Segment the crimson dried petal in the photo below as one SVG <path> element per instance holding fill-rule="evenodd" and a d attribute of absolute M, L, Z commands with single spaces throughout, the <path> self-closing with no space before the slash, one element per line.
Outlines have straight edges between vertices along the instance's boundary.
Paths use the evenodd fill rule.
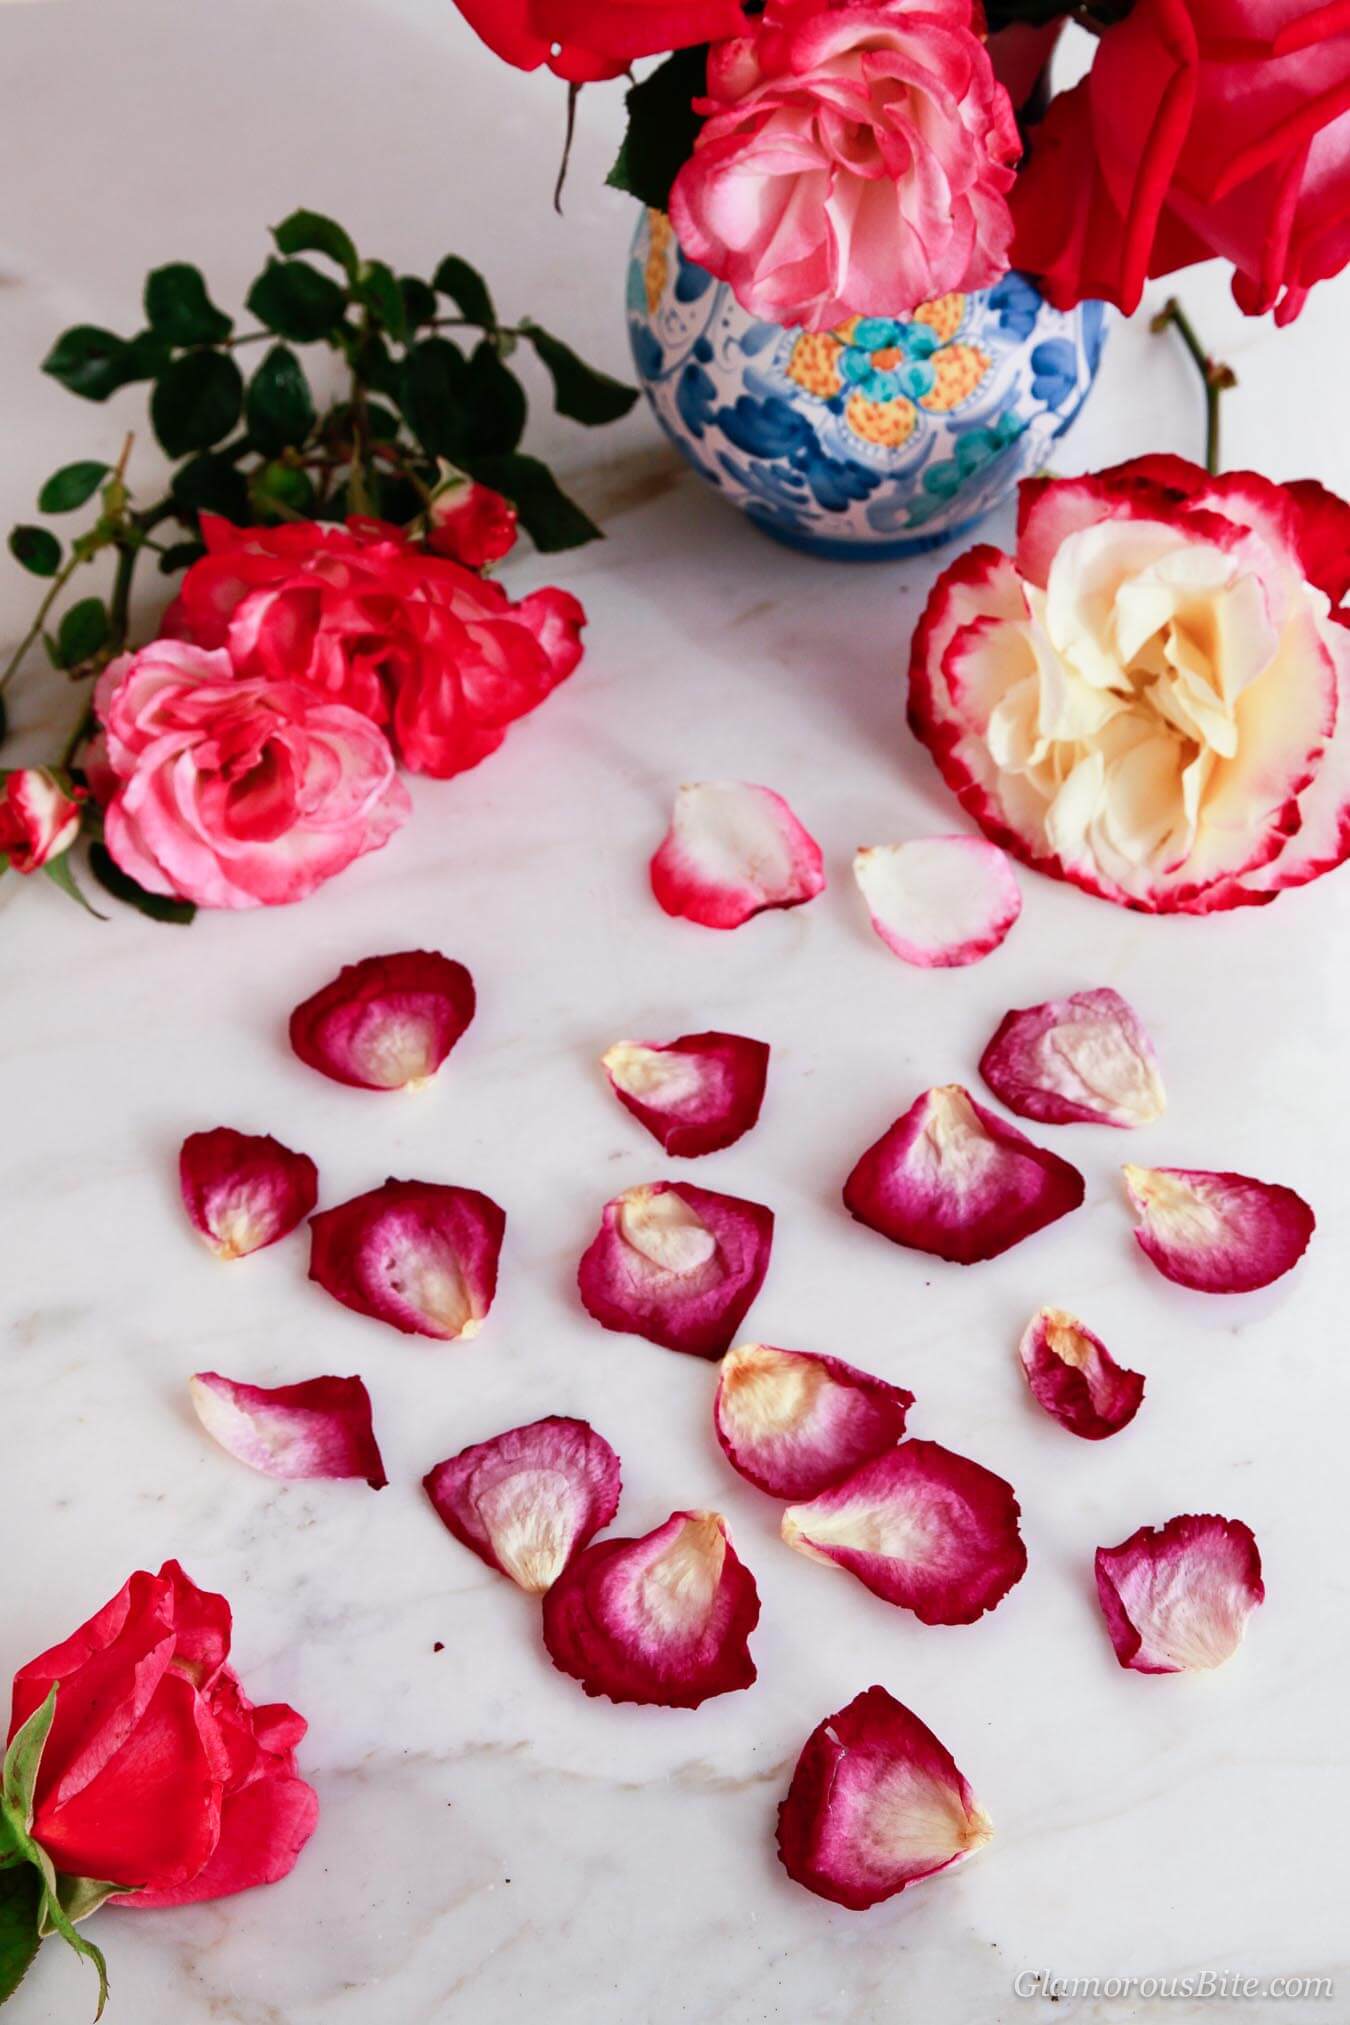
<path fill-rule="evenodd" d="M 998 948 L 1021 914 L 1021 894 L 1009 857 L 996 845 L 984 839 L 957 835 L 913 840 L 897 845 L 864 847 L 855 856 L 853 870 L 877 936 L 900 958 L 920 968 L 959 967 L 977 962 Z"/>
<path fill-rule="evenodd" d="M 1111 988 L 1100 988 L 1006 1013 L 980 1060 L 980 1073 L 995 1095 L 1016 1114 L 1049 1123 L 1088 1122 L 1127 1128 L 1150 1124 L 1164 1113 L 1167 1102 L 1151 1040 L 1129 1003 Z"/>
<path fill-rule="evenodd" d="M 268 1388 L 237 1382 L 214 1372 L 199 1372 L 190 1379 L 191 1402 L 204 1428 L 219 1445 L 238 1460 L 263 1474 L 286 1480 L 321 1478 L 364 1478 L 374 1490 L 383 1488 L 388 1481 L 373 1430 L 370 1396 L 360 1377 L 323 1376 L 291 1385 Z"/>
<path fill-rule="evenodd" d="M 552 1415 L 471 1446 L 436 1466 L 423 1478 L 424 1488 L 446 1528 L 489 1566 L 501 1571 L 529 1593 L 542 1594 L 553 1585 L 575 1554 L 615 1517 L 621 1489 L 619 1457 L 585 1421 Z"/>
<path fill-rule="evenodd" d="M 1212 1669 L 1230 1659 L 1241 1643 L 1250 1612 L 1265 1600 L 1260 1557 L 1253 1533 L 1244 1523 L 1213 1515 L 1178 1515 L 1157 1529 L 1144 1526 L 1117 1547 L 1097 1549 L 1095 1567 L 1098 1595 L 1118 1662 L 1126 1669 L 1155 1674 Z"/>
<path fill-rule="evenodd" d="M 729 1346 L 765 1278 L 771 1252 L 774 1216 L 765 1205 L 683 1183 L 660 1182 L 628 1189 L 605 1205 L 600 1229 L 579 1263 L 578 1284 L 584 1307 L 604 1328 L 632 1332 L 666 1348 L 709 1358 L 719 1357 Z"/>
<path fill-rule="evenodd" d="M 451 1340 L 475 1336 L 491 1306 L 496 1287 L 499 1254 L 505 1227 L 505 1213 L 488 1196 L 469 1188 L 390 1178 L 382 1186 L 311 1218 L 310 1277 L 344 1305 L 406 1333 Z"/>
<path fill-rule="evenodd" d="M 375 1090 L 416 1088 L 434 1076 L 474 1017 L 476 1000 L 472 978 L 465 966 L 438 953 L 418 950 L 368 958 L 343 968 L 337 977 L 294 1009 L 289 1022 L 289 1042 L 298 1058 L 332 1080 L 353 1087 Z"/>
<path fill-rule="evenodd" d="M 1262 1288 L 1292 1269 L 1306 1249 L 1317 1223 L 1309 1205 L 1293 1190 L 1236 1173 L 1127 1165 L 1123 1169 L 1127 1192 L 1140 1221 L 1135 1231 L 1137 1242 L 1161 1274 L 1176 1283 L 1203 1293 L 1240 1293 Z"/>
<path fill-rule="evenodd" d="M 913 1394 L 836 1358 L 745 1342 L 730 1350 L 722 1360 L 714 1408 L 716 1435 L 729 1460 L 742 1476 L 770 1495 L 787 1500 L 809 1499 L 847 1476 L 858 1465 L 892 1448 L 902 1435 Z"/>
<path fill-rule="evenodd" d="M 1071 1314 L 1048 1306 L 1036 1312 L 1020 1341 L 1019 1355 L 1030 1388 L 1039 1405 L 1068 1431 L 1088 1440 L 1100 1440 L 1118 1432 L 1135 1417 L 1145 1390 L 1143 1375 L 1118 1365 L 1099 1338 Z"/>
<path fill-rule="evenodd" d="M 263 1248 L 288 1235 L 315 1208 L 318 1180 L 316 1165 L 308 1156 L 291 1150 L 269 1135 L 251 1135 L 222 1127 L 189 1135 L 182 1144 L 179 1163 L 181 1194 L 187 1213 L 202 1240 L 222 1259 L 233 1260 Z"/>
<path fill-rule="evenodd" d="M 813 899 L 825 886 L 822 852 L 782 797 L 766 787 L 723 780 L 682 786 L 677 793 L 670 829 L 651 862 L 650 873 L 654 895 L 665 912 L 717 929 L 733 929 L 766 909 L 791 908 Z"/>
<path fill-rule="evenodd" d="M 601 1059 L 617 1098 L 672 1155 L 691 1158 L 730 1146 L 757 1122 L 765 1091 L 770 1050 L 765 1042 L 727 1033 L 710 1031 L 685 1036 L 666 1044 L 619 1041 Z"/>
<path fill-rule="evenodd" d="M 992 1258 L 1082 1204 L 1084 1177 L 1067 1162 L 1030 1142 L 1022 1133 L 976 1103 L 960 1085 L 930 1089 L 861 1157 L 844 1187 L 844 1201 L 854 1218 L 897 1243 L 961 1264 Z"/>
<path fill-rule="evenodd" d="M 844 1567 L 883 1600 L 909 1609 L 928 1624 L 968 1624 L 996 1605 L 1023 1576 L 1027 1559 L 1019 1528 L 1019 1507 L 1011 1485 L 988 1469 L 933 1442 L 913 1438 L 863 1466 L 838 1485 L 784 1513 L 781 1537 L 799 1553 Z"/>
<path fill-rule="evenodd" d="M 760 1604 L 754 1579 L 735 1553 L 720 1514 L 681 1510 L 647 1536 L 596 1542 L 577 1555 L 543 1599 L 544 1643 L 555 1666 L 579 1680 L 587 1693 L 616 1701 L 693 1708 L 710 1697 L 750 1686 L 757 1676 L 747 1641 L 759 1618 Z"/>
<path fill-rule="evenodd" d="M 818 1896 L 855 1910 L 862 1910 L 964 1860 L 990 1840 L 994 1828 L 947 1749 L 919 1718 L 880 1686 L 873 1686 L 817 1726 L 803 1747 L 778 1816 L 778 1853 L 790 1876 Z"/>

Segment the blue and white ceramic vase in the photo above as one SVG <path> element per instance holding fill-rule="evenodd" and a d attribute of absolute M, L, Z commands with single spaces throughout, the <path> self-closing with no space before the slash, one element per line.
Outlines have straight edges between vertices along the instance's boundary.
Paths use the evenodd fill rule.
<path fill-rule="evenodd" d="M 857 317 L 828 333 L 812 334 L 758 321 L 740 306 L 731 290 L 685 256 L 665 215 L 648 211 L 642 216 L 630 256 L 627 296 L 629 331 L 638 375 L 664 431 L 703 478 L 775 538 L 804 551 L 844 559 L 892 558 L 931 548 L 964 534 L 1011 493 L 1018 480 L 1042 467 L 1081 407 L 1097 373 L 1105 332 L 1105 308 L 1092 300 L 1067 313 L 1053 310 L 1024 276 L 1013 272 L 987 291 L 947 295 L 921 306 L 911 318 Z"/>

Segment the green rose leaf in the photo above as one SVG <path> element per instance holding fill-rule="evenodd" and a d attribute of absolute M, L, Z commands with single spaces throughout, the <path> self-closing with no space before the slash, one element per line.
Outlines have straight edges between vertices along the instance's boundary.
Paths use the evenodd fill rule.
<path fill-rule="evenodd" d="M 71 511 L 82 505 L 91 497 L 111 469 L 106 463 L 88 460 L 71 463 L 60 468 L 47 480 L 38 496 L 38 507 L 42 512 L 52 514 Z"/>
<path fill-rule="evenodd" d="M 506 454 L 515 450 L 523 434 L 527 411 L 525 394 L 518 381 L 502 361 L 491 341 L 484 339 L 469 358 L 464 397 L 464 411 L 460 419 L 460 436 L 465 456 Z"/>
<path fill-rule="evenodd" d="M 194 458 L 179 468 L 170 484 L 179 519 L 192 520 L 202 512 L 214 513 L 238 525 L 247 523 L 249 516 L 247 483 L 237 466 L 226 456 L 209 453 Z"/>
<path fill-rule="evenodd" d="M 346 301 L 344 290 L 321 271 L 300 260 L 271 261 L 250 289 L 246 305 L 268 329 L 293 342 L 313 342 L 331 335 L 341 321 Z"/>
<path fill-rule="evenodd" d="M 324 254 L 343 268 L 350 277 L 355 277 L 359 263 L 355 247 L 349 235 L 337 222 L 318 212 L 301 208 L 293 212 L 271 232 L 279 251 L 287 256 L 309 251 Z"/>
<path fill-rule="evenodd" d="M 144 293 L 144 309 L 151 329 L 173 346 L 183 347 L 218 343 L 229 336 L 233 327 L 231 318 L 218 309 L 210 300 L 202 273 L 192 264 L 176 262 L 157 268 L 147 278 Z"/>
<path fill-rule="evenodd" d="M 158 569 L 162 575 L 172 575 L 185 570 L 207 553 L 203 543 L 196 541 L 185 541 L 170 546 L 159 556 Z"/>
<path fill-rule="evenodd" d="M 108 918 L 94 908 L 76 881 L 67 852 L 57 858 L 48 861 L 42 868 L 44 874 L 63 892 L 96 920 L 103 922 Z"/>
<path fill-rule="evenodd" d="M 450 255 L 441 261 L 433 277 L 434 289 L 455 303 L 461 314 L 471 322 L 490 328 L 496 328 L 496 314 L 490 293 L 481 274 L 466 261 L 456 255 Z"/>
<path fill-rule="evenodd" d="M 469 368 L 460 350 L 446 338 L 432 337 L 420 341 L 409 350 L 402 369 L 401 406 L 409 425 L 430 457 L 445 457 L 453 461 L 460 448 Z"/>
<path fill-rule="evenodd" d="M 80 397 L 101 402 L 126 382 L 125 363 L 129 348 L 126 341 L 99 327 L 81 325 L 69 329 L 59 337 L 43 361 L 42 370 Z"/>
<path fill-rule="evenodd" d="M 18 1868 L 0 1872 L 0 2004 L 14 1994 L 37 1953 L 41 1940 L 38 1930 L 38 1916 L 44 1897 L 43 1883 L 36 1870 L 25 1863 Z"/>
<path fill-rule="evenodd" d="M 664 212 L 676 174 L 691 154 L 702 122 L 691 103 L 706 92 L 707 45 L 678 51 L 626 94 L 628 128 L 618 157 L 607 179 L 609 185 L 637 197 L 641 203 Z"/>
<path fill-rule="evenodd" d="M 209 448 L 228 434 L 239 418 L 243 397 L 243 380 L 232 357 L 214 350 L 191 351 L 172 362 L 157 380 L 151 398 L 150 411 L 155 434 L 166 453 L 173 458 Z"/>
<path fill-rule="evenodd" d="M 517 453 L 507 455 L 475 457 L 469 466 L 472 477 L 504 494 L 515 506 L 520 519 L 539 550 L 546 553 L 574 548 L 601 536 L 601 529 L 560 489 L 547 467 L 535 458 Z"/>
<path fill-rule="evenodd" d="M 62 547 L 59 539 L 48 530 L 31 524 L 19 524 L 12 529 L 8 538 L 8 545 L 11 553 L 21 566 L 36 576 L 50 578 L 56 574 L 62 562 Z"/>
<path fill-rule="evenodd" d="M 437 297 L 434 289 L 426 281 L 414 276 L 400 276 L 398 283 L 403 302 L 406 326 L 410 330 L 431 322 L 437 314 Z"/>
<path fill-rule="evenodd" d="M 567 345 L 538 326 L 527 322 L 523 327 L 525 335 L 553 381 L 557 412 L 588 426 L 602 425 L 617 420 L 629 412 L 639 395 L 636 390 L 589 366 Z"/>
<path fill-rule="evenodd" d="M 150 893 L 121 869 L 103 844 L 95 843 L 90 846 L 89 857 L 90 870 L 103 889 L 115 898 L 157 922 L 186 925 L 194 919 L 197 910 L 194 904 L 173 897 Z"/>
<path fill-rule="evenodd" d="M 357 298 L 397 342 L 404 342 L 407 334 L 407 322 L 403 294 L 391 268 L 381 260 L 362 262 L 354 291 Z"/>
<path fill-rule="evenodd" d="M 109 634 L 109 617 L 102 598 L 88 597 L 77 602 L 65 612 L 58 627 L 57 642 L 63 666 L 69 669 L 78 667 L 93 658 L 106 644 Z"/>
<path fill-rule="evenodd" d="M 315 422 L 315 408 L 309 385 L 296 354 L 283 344 L 270 347 L 249 383 L 245 399 L 245 419 L 252 441 L 269 456 L 285 448 L 302 446 Z"/>

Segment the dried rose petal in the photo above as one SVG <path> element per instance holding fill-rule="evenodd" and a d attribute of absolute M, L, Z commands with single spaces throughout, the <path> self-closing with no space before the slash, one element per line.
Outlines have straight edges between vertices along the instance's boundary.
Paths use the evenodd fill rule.
<path fill-rule="evenodd" d="M 1118 1365 L 1098 1337 L 1067 1311 L 1046 1307 L 1036 1312 L 1020 1341 L 1019 1355 L 1031 1390 L 1039 1405 L 1068 1431 L 1089 1440 L 1101 1440 L 1119 1431 L 1135 1417 L 1143 1397 L 1146 1382 L 1141 1374 Z"/>
<path fill-rule="evenodd" d="M 763 1102 L 770 1052 L 767 1043 L 718 1031 L 687 1035 L 667 1044 L 621 1041 L 610 1048 L 601 1060 L 618 1099 L 672 1155 L 690 1158 L 730 1146 L 755 1124 Z"/>
<path fill-rule="evenodd" d="M 1120 1666 L 1151 1674 L 1211 1669 L 1231 1658 L 1242 1640 L 1250 1612 L 1264 1600 L 1260 1557 L 1254 1536 L 1246 1524 L 1213 1515 L 1179 1515 L 1157 1529 L 1143 1526 L 1118 1547 L 1097 1549 L 1095 1567 L 1098 1596 Z"/>
<path fill-rule="evenodd" d="M 1032 1144 L 1024 1135 L 976 1103 L 960 1085 L 930 1089 L 860 1158 L 844 1187 L 844 1201 L 854 1218 L 896 1242 L 962 1264 L 992 1258 L 1082 1204 L 1084 1177 L 1065 1160 Z"/>
<path fill-rule="evenodd" d="M 373 1431 L 370 1398 L 360 1377 L 324 1376 L 288 1386 L 264 1388 L 235 1381 L 214 1372 L 199 1372 L 189 1380 L 192 1404 L 207 1433 L 230 1455 L 263 1474 L 286 1480 L 321 1478 L 364 1478 L 374 1490 L 383 1488 L 388 1481 Z"/>
<path fill-rule="evenodd" d="M 791 1877 L 819 1896 L 855 1910 L 867 1908 L 967 1858 L 991 1839 L 993 1827 L 946 1748 L 918 1717 L 880 1686 L 873 1686 L 815 1728 L 803 1748 L 778 1817 L 778 1856 Z"/>
<path fill-rule="evenodd" d="M 758 1620 L 760 1607 L 755 1581 L 735 1553 L 719 1513 L 680 1511 L 647 1536 L 596 1542 L 577 1555 L 543 1599 L 544 1643 L 555 1666 L 580 1680 L 587 1694 L 613 1700 L 693 1708 L 712 1696 L 747 1687 L 757 1678 L 747 1641 Z"/>
<path fill-rule="evenodd" d="M 815 897 L 825 887 L 822 852 L 780 795 L 764 787 L 725 781 L 682 786 L 678 791 L 670 829 L 651 862 L 651 884 L 664 911 L 719 929 L 733 929 L 765 909 L 794 907 Z"/>
<path fill-rule="evenodd" d="M 1161 1274 L 1179 1284 L 1204 1293 L 1238 1293 L 1263 1288 L 1293 1268 L 1306 1249 L 1317 1221 L 1309 1205 L 1291 1189 L 1234 1173 L 1127 1165 L 1122 1169 L 1131 1203 L 1141 1220 L 1135 1231 L 1136 1240 Z"/>
<path fill-rule="evenodd" d="M 289 1022 L 290 1044 L 300 1060 L 336 1082 L 365 1089 L 393 1090 L 419 1087 L 434 1076 L 473 1018 L 476 1004 L 473 982 L 465 966 L 438 953 L 418 950 L 368 958 L 343 968 L 337 977 L 294 1009 Z"/>
<path fill-rule="evenodd" d="M 809 1499 L 843 1479 L 860 1464 L 892 1448 L 902 1435 L 913 1394 L 836 1358 L 746 1342 L 730 1350 L 722 1360 L 714 1408 L 715 1427 L 721 1446 L 735 1469 L 767 1494 L 787 1500 Z"/>
<path fill-rule="evenodd" d="M 618 1455 L 585 1421 L 551 1415 L 472 1446 L 435 1466 L 422 1480 L 428 1496 L 449 1531 L 490 1566 L 499 1570 L 528 1592 L 542 1594 L 552 1586 L 574 1555 L 613 1519 L 620 1498 L 620 1467 Z"/>
<path fill-rule="evenodd" d="M 670 1349 L 714 1359 L 727 1350 L 763 1281 L 771 1253 L 774 1216 L 764 1205 L 683 1183 L 661 1182 L 629 1189 L 605 1205 L 600 1229 L 579 1264 L 578 1281 L 583 1306 L 606 1328 L 631 1332 Z"/>
<path fill-rule="evenodd" d="M 1132 1007 L 1113 989 L 1101 988 L 1006 1013 L 980 1060 L 980 1073 L 998 1098 L 1018 1115 L 1049 1123 L 1099 1123 L 1125 1128 L 1150 1124 L 1165 1112 L 1166 1099 L 1152 1043 Z"/>
<path fill-rule="evenodd" d="M 390 1178 L 382 1186 L 311 1218 L 310 1276 L 343 1305 L 407 1333 L 450 1340 L 475 1336 L 491 1306 L 496 1287 L 499 1252 L 505 1228 L 505 1213 L 488 1196 L 469 1188 Z"/>
<path fill-rule="evenodd" d="M 931 1441 L 912 1439 L 867 1463 L 840 1484 L 783 1514 L 782 1538 L 805 1556 L 843 1566 L 884 1601 L 906 1607 L 928 1624 L 968 1624 L 996 1605 L 1024 1574 L 1027 1556 L 1018 1527 L 1019 1507 L 1011 1485 L 990 1470 Z"/>
<path fill-rule="evenodd" d="M 202 1240 L 222 1259 L 233 1260 L 269 1246 L 290 1233 L 315 1207 L 318 1183 L 317 1168 L 309 1156 L 291 1150 L 269 1135 L 251 1135 L 222 1127 L 189 1135 L 182 1144 L 179 1162 L 180 1188 L 187 1213 Z"/>
<path fill-rule="evenodd" d="M 1010 859 L 1000 848 L 984 839 L 957 835 L 915 840 L 900 844 L 860 848 L 852 866 L 877 935 L 897 956 L 919 967 L 959 967 L 977 962 L 999 947 L 1018 918 L 1023 902 Z"/>

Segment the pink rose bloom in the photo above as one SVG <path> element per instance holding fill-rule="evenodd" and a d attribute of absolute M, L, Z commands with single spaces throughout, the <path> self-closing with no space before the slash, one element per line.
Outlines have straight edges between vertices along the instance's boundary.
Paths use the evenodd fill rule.
<path fill-rule="evenodd" d="M 1020 147 L 1012 105 L 971 25 L 970 0 L 770 0 L 747 34 L 710 50 L 707 99 L 695 103 L 707 119 L 671 193 L 670 215 L 683 249 L 728 284 L 747 311 L 772 321 L 826 331 L 852 315 L 905 315 L 944 292 L 990 286 L 1005 270 L 1012 227 L 1006 194 Z"/>
<path fill-rule="evenodd" d="M 52 862 L 69 849 L 78 835 L 80 824 L 78 797 L 73 796 L 59 778 L 47 768 L 22 768 L 0 777 L 0 854 L 19 874 L 32 874 Z"/>
<path fill-rule="evenodd" d="M 228 653 L 161 639 L 110 664 L 98 681 L 95 701 L 106 734 L 107 760 L 119 784 L 105 814 L 105 842 L 117 864 L 146 890 L 220 908 L 246 908 L 301 900 L 360 855 L 385 843 L 411 811 L 384 734 L 357 710 L 318 697 L 300 684 L 238 675 Z"/>
<path fill-rule="evenodd" d="M 470 480 L 458 485 L 436 498 L 429 511 L 431 529 L 426 542 L 430 550 L 477 571 L 508 554 L 517 539 L 517 514 L 510 502 L 495 490 Z"/>
<path fill-rule="evenodd" d="M 473 766 L 501 745 L 509 725 L 541 702 L 578 665 L 585 614 L 576 599 L 558 588 L 538 591 L 514 604 L 502 588 L 452 560 L 426 554 L 385 523 L 356 519 L 343 528 L 303 522 L 270 529 L 242 529 L 203 515 L 203 533 L 209 552 L 188 571 L 163 631 L 211 649 L 227 645 L 235 670 L 247 677 L 302 683 L 386 726 L 404 766 L 443 778 Z"/>

